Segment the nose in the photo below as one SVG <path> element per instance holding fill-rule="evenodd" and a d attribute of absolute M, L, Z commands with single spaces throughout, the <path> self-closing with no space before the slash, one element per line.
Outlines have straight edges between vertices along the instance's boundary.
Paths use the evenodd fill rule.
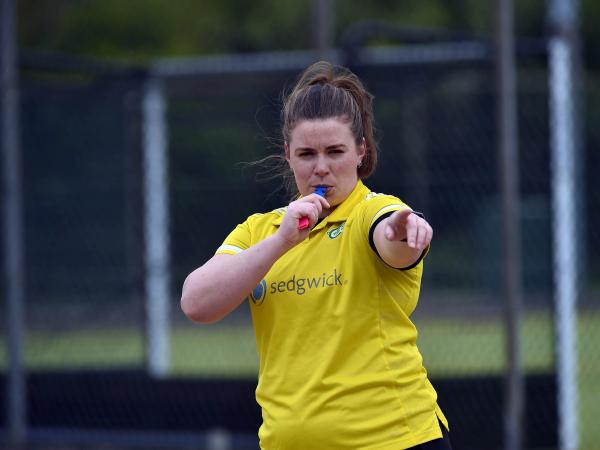
<path fill-rule="evenodd" d="M 329 174 L 329 167 L 327 159 L 328 158 L 324 155 L 319 155 L 316 159 L 315 163 L 314 172 L 316 175 L 321 176 L 321 177 L 326 175 Z"/>

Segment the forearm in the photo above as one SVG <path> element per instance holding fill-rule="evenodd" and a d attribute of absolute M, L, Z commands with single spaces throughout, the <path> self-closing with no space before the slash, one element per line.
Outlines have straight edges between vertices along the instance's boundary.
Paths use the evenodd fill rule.
<path fill-rule="evenodd" d="M 377 225 L 374 234 L 374 242 L 380 257 L 389 265 L 393 267 L 400 268 L 408 267 L 417 262 L 426 249 L 415 248 L 409 247 L 406 241 L 406 233 L 403 229 L 401 236 L 396 236 L 396 240 L 390 240 L 385 237 L 385 230 L 386 222 L 390 218 L 386 218 Z"/>
<path fill-rule="evenodd" d="M 244 251 L 234 255 L 216 255 L 199 268 L 192 272 L 185 280 L 182 291 L 181 306 L 187 317 L 196 322 L 205 323 L 215 322 L 223 318 L 240 304 L 264 277 L 275 261 L 289 249 L 290 245 L 275 235 L 273 235 Z"/>

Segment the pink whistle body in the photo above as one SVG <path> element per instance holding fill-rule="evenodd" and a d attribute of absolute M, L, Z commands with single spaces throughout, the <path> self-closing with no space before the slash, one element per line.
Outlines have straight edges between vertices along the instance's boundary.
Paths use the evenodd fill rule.
<path fill-rule="evenodd" d="M 308 217 L 302 217 L 299 219 L 298 228 L 299 230 L 303 230 L 309 227 L 310 222 Z M 320 197 L 325 197 L 327 191 L 327 187 L 323 186 L 317 186 L 316 190 L 315 191 L 316 194 L 322 196 Z"/>

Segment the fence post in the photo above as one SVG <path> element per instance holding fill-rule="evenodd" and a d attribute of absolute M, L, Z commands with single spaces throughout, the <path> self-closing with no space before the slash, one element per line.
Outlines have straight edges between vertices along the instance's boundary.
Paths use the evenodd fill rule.
<path fill-rule="evenodd" d="M 3 229 L 4 245 L 4 281 L 6 304 L 6 316 L 8 335 L 8 356 L 6 406 L 9 445 L 13 448 L 19 448 L 25 444 L 26 430 L 26 393 L 23 357 L 23 341 L 24 331 L 23 307 L 25 295 L 24 264 L 24 247 L 21 162 L 19 132 L 19 106 L 16 31 L 16 13 L 14 0 L 2 0 L 0 21 L 1 45 L 0 51 L 1 83 L 1 126 L 3 165 L 3 188 L 2 197 L 4 225 Z"/>
<path fill-rule="evenodd" d="M 321 59 L 326 59 L 330 57 L 333 45 L 333 33 L 335 17 L 335 9 L 334 4 L 335 0 L 313 0 L 314 32 L 314 44 Z"/>
<path fill-rule="evenodd" d="M 504 450 L 518 450 L 522 448 L 523 431 L 522 427 L 524 406 L 524 383 L 521 360 L 520 328 L 522 311 L 521 252 L 518 140 L 517 123 L 517 98 L 514 37 L 514 9 L 512 0 L 497 0 L 497 76 L 499 152 L 502 206 L 503 248 L 503 292 L 505 297 L 507 366 L 505 386 L 504 429 Z"/>
<path fill-rule="evenodd" d="M 143 100 L 144 221 L 145 261 L 146 323 L 147 353 L 147 362 L 149 373 L 157 377 L 165 377 L 169 369 L 169 314 L 170 292 L 170 257 L 168 167 L 166 116 L 166 106 L 160 80 L 152 78 L 146 83 Z"/>
<path fill-rule="evenodd" d="M 576 450 L 579 445 L 579 431 L 577 375 L 577 313 L 576 308 L 581 257 L 579 253 L 581 236 L 576 224 L 583 219 L 577 207 L 579 193 L 577 170 L 579 149 L 577 132 L 578 122 L 576 106 L 578 98 L 575 80 L 577 55 L 576 47 L 578 12 L 578 0 L 550 0 L 548 5 L 549 23 L 552 35 L 549 42 L 551 159 L 553 228 L 555 323 L 557 342 L 558 426 L 559 450 Z"/>

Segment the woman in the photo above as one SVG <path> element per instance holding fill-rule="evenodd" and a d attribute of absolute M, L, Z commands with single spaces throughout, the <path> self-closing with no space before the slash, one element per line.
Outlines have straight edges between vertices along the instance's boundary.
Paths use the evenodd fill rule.
<path fill-rule="evenodd" d="M 307 69 L 285 101 L 282 113 L 283 151 L 299 195 L 288 206 L 265 214 L 254 214 L 232 231 L 212 258 L 185 279 L 181 302 L 183 311 L 193 321 L 204 323 L 219 321 L 249 297 L 260 362 L 257 400 L 262 409 L 263 423 L 259 430 L 260 446 L 264 450 L 394 449 L 449 449 L 447 422 L 436 402 L 436 393 L 428 380 L 416 342 L 417 331 L 409 317 L 418 302 L 423 259 L 433 235 L 429 223 L 394 196 L 373 193 L 361 182 L 375 170 L 377 156 L 373 130 L 372 98 L 357 77 L 346 69 L 320 61 Z M 310 227 L 298 226 L 307 217 Z M 314 193 L 319 188 L 326 192 L 323 196 Z"/>

